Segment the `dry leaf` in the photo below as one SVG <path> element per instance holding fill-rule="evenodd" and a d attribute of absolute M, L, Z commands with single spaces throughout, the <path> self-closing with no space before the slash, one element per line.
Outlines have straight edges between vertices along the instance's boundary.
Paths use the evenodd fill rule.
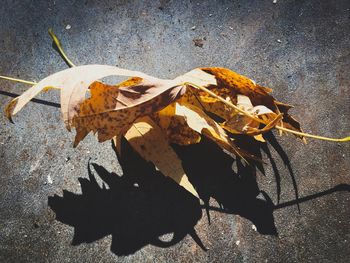
<path fill-rule="evenodd" d="M 138 119 L 126 133 L 125 137 L 131 145 L 145 160 L 153 162 L 156 167 L 166 176 L 171 178 L 188 191 L 198 198 L 198 194 L 191 183 L 189 181 L 183 169 L 181 161 L 178 157 L 175 152 L 170 146 L 161 128 L 148 117 L 145 117 Z"/>
<path fill-rule="evenodd" d="M 197 68 L 172 80 L 156 78 L 137 71 L 132 71 L 105 65 L 88 65 L 76 67 L 66 56 L 56 36 L 49 30 L 51 36 L 61 54 L 72 68 L 58 72 L 47 77 L 10 102 L 5 110 L 7 117 L 12 121 L 12 116 L 19 112 L 29 101 L 42 91 L 50 90 L 52 87 L 61 89 L 61 108 L 64 122 L 69 132 L 72 127 L 76 127 L 75 147 L 91 131 L 97 135 L 100 142 L 113 138 L 116 149 L 120 152 L 120 141 L 123 135 L 135 150 L 145 159 L 154 163 L 159 170 L 197 197 L 197 192 L 189 181 L 183 169 L 181 162 L 169 143 L 176 143 L 182 145 L 198 143 L 204 135 L 222 148 L 241 157 L 256 158 L 249 153 L 243 151 L 236 146 L 233 139 L 225 132 L 254 136 L 256 140 L 264 142 L 262 134 L 276 127 L 281 131 L 288 131 L 300 137 L 305 136 L 332 141 L 349 141 L 350 137 L 339 139 L 329 138 L 301 133 L 300 124 L 287 112 L 292 106 L 277 101 L 269 94 L 272 90 L 257 84 L 251 79 L 224 68 Z M 117 85 L 107 85 L 97 80 L 109 76 L 125 76 L 131 78 Z M 16 79 L 0 76 L 2 78 L 13 80 Z M 203 45 L 197 41 L 198 47 Z M 33 82 L 21 81 L 28 84 Z"/>
<path fill-rule="evenodd" d="M 292 106 L 281 103 L 277 101 L 269 94 L 272 90 L 272 89 L 258 85 L 252 80 L 244 76 L 238 74 L 228 69 L 222 68 L 202 68 L 202 70 L 208 73 L 215 75 L 216 79 L 218 83 L 217 87 L 229 87 L 232 94 L 241 94 L 247 96 L 251 101 L 254 106 L 263 105 L 278 114 L 283 113 L 282 125 L 296 131 L 302 132 L 300 125 L 293 117 L 288 114 L 288 111 Z"/>
<path fill-rule="evenodd" d="M 200 109 L 192 105 L 187 104 L 186 100 L 180 99 L 172 107 L 172 111 L 169 110 L 167 118 L 170 119 L 168 126 L 162 126 L 159 120 L 163 119 L 158 114 L 155 119 L 163 129 L 167 135 L 169 142 L 183 145 L 187 145 L 197 143 L 201 140 L 201 135 L 205 136 L 217 144 L 222 148 L 241 157 L 253 157 L 248 154 L 240 150 L 228 136 L 222 127 L 212 119 L 204 112 Z"/>
<path fill-rule="evenodd" d="M 228 120 L 223 123 L 222 127 L 228 131 L 234 134 L 244 134 L 252 136 L 260 135 L 272 129 L 279 123 L 282 118 L 282 114 L 276 114 L 266 107 L 261 105 L 254 107 L 248 97 L 243 95 L 237 95 L 237 106 L 242 109 L 248 112 L 252 115 L 262 119 L 268 123 L 262 128 L 258 127 L 262 124 L 245 115 L 238 113 Z M 261 137 L 256 138 L 261 141 Z"/>
<path fill-rule="evenodd" d="M 137 118 L 148 115 L 165 107 L 170 103 L 178 98 L 184 93 L 185 87 L 176 85 L 172 82 L 159 80 L 151 83 L 140 79 L 135 78 L 124 83 L 130 86 L 117 85 L 119 86 L 110 86 L 97 82 L 90 87 L 91 97 L 80 103 L 77 112 L 73 117 L 71 125 L 77 128 L 77 134 L 75 144 L 76 145 L 91 131 L 98 134 L 98 138 L 100 142 L 110 139 L 120 133 L 123 133 Z"/>
<path fill-rule="evenodd" d="M 168 106 L 160 111 L 153 114 L 152 118 L 163 130 L 166 135 L 169 142 L 181 145 L 188 145 L 198 143 L 201 139 L 201 135 L 196 131 L 192 129 L 188 126 L 187 121 L 185 117 L 177 114 L 178 103 L 173 103 Z"/>
<path fill-rule="evenodd" d="M 68 130 L 76 126 L 77 134 L 74 145 L 75 146 L 91 131 L 98 133 L 98 137 L 100 142 L 107 140 L 126 130 L 136 118 L 150 114 L 163 108 L 178 98 L 185 92 L 185 87 L 180 84 L 188 79 L 199 85 L 208 85 L 216 83 L 215 79 L 210 75 L 200 70 L 195 70 L 182 77 L 181 76 L 174 80 L 165 80 L 152 77 L 140 72 L 121 69 L 116 67 L 99 65 L 86 65 L 72 68 L 56 73 L 44 79 L 11 102 L 6 109 L 6 114 L 10 120 L 18 111 L 36 95 L 48 87 L 57 87 L 61 88 L 61 108 L 64 121 Z M 126 76 L 132 76 L 133 78 L 115 87 L 96 82 L 97 79 L 113 75 Z M 91 98 L 86 99 L 86 93 L 90 85 Z"/>
<path fill-rule="evenodd" d="M 284 127 L 300 132 L 301 132 L 300 124 L 291 116 L 287 112 L 292 106 L 277 101 L 269 94 L 272 90 L 257 84 L 252 80 L 244 76 L 238 74 L 228 69 L 222 68 L 201 68 L 201 70 L 213 75 L 217 81 L 217 85 L 212 85 L 208 86 L 208 89 L 217 95 L 225 99 L 233 104 L 237 105 L 237 95 L 245 95 L 251 102 L 252 106 L 263 106 L 275 113 L 274 119 L 269 118 L 269 126 L 261 131 L 265 132 L 274 127 L 274 125 L 279 124 Z M 238 114 L 232 108 L 212 96 L 203 90 L 196 89 L 192 89 L 192 92 L 187 92 L 184 96 L 188 103 L 202 108 L 206 111 L 213 113 L 227 122 L 233 119 Z M 283 118 L 279 117 L 276 119 L 282 112 Z M 245 120 L 249 120 L 248 116 Z M 233 131 L 238 129 L 230 129 Z"/>
<path fill-rule="evenodd" d="M 47 77 L 26 91 L 20 96 L 11 101 L 11 102 L 6 109 L 6 114 L 8 118 L 10 118 L 17 113 L 33 98 L 45 89 L 52 87 L 61 88 L 61 107 L 64 118 L 64 120 L 68 120 L 69 110 L 74 105 L 76 100 L 81 101 L 85 99 L 85 92 L 91 83 L 96 81 L 98 79 L 114 75 L 147 78 L 148 76 L 144 73 L 122 69 L 116 67 L 103 65 L 86 65 L 67 69 L 53 74 Z M 74 112 L 74 109 L 70 110 Z"/>
<path fill-rule="evenodd" d="M 75 126 L 77 132 L 74 143 L 75 147 L 91 131 L 96 133 L 100 142 L 113 138 L 118 151 L 120 151 L 120 140 L 123 135 L 138 153 L 147 160 L 153 162 L 160 171 L 174 180 L 194 195 L 199 196 L 185 174 L 180 161 L 168 143 L 184 145 L 194 144 L 199 142 L 204 135 L 222 148 L 243 158 L 257 159 L 254 156 L 238 148 L 226 132 L 254 136 L 257 140 L 264 141 L 262 134 L 270 130 L 283 121 L 283 125 L 287 126 L 299 131 L 301 126 L 287 112 L 292 106 L 275 101 L 272 96 L 268 94 L 272 90 L 258 85 L 253 81 L 230 70 L 221 68 L 211 68 L 195 69 L 172 80 L 155 78 L 140 72 L 126 70 L 110 66 L 96 65 L 86 65 L 65 70 L 54 74 L 44 79 L 10 103 L 6 109 L 6 114 L 10 118 L 15 114 L 38 93 L 51 87 L 61 88 L 61 103 L 63 118 L 68 130 Z M 108 85 L 96 80 L 106 77 L 115 75 L 132 77 L 117 85 Z M 219 123 L 209 116 L 206 112 L 210 112 L 222 118 L 223 122 Z M 223 98 L 231 104 L 224 103 L 219 97 Z M 205 88 L 209 89 L 215 96 L 208 93 Z M 232 109 L 232 104 L 237 106 L 237 110 Z"/>

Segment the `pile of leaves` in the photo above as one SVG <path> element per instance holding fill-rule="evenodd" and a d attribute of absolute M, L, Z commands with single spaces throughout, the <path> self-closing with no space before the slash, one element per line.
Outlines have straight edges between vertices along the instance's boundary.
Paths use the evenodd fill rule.
<path fill-rule="evenodd" d="M 54 32 L 49 32 L 62 55 L 72 67 L 49 76 L 38 83 L 10 102 L 5 109 L 6 116 L 12 121 L 12 116 L 19 112 L 29 101 L 41 92 L 54 88 L 60 90 L 61 109 L 65 125 L 68 130 L 76 129 L 74 148 L 91 132 L 95 134 L 100 142 L 112 139 L 117 149 L 121 155 L 120 140 L 124 136 L 135 150 L 145 159 L 152 162 L 165 175 L 170 177 L 198 198 L 197 192 L 187 178 L 180 160 L 170 144 L 188 145 L 199 143 L 204 136 L 211 140 L 224 150 L 248 162 L 252 160 L 259 161 L 254 155 L 239 148 L 235 142 L 235 135 L 253 136 L 256 140 L 264 142 L 264 134 L 274 128 L 282 132 L 292 133 L 304 140 L 304 136 L 333 141 L 349 141 L 350 137 L 339 139 L 327 138 L 303 133 L 299 123 L 287 112 L 292 106 L 275 100 L 270 94 L 272 89 L 257 84 L 252 80 L 225 68 L 198 68 L 174 79 L 160 79 L 138 72 L 105 65 L 92 65 L 76 66 L 66 57 Z M 125 81 L 116 85 L 108 85 L 98 80 L 110 76 L 119 76 L 130 77 Z"/>

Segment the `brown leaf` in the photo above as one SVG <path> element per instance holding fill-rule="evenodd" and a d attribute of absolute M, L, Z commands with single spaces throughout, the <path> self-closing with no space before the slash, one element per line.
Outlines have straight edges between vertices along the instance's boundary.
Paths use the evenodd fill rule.
<path fill-rule="evenodd" d="M 179 144 L 186 145 L 200 142 L 200 135 L 205 136 L 217 144 L 222 148 L 242 158 L 246 157 L 251 158 L 254 157 L 240 150 L 228 136 L 223 128 L 200 109 L 187 103 L 182 97 L 175 105 L 175 113 L 166 132 L 170 141 Z M 172 141 L 175 136 L 176 140 Z M 185 128 L 187 132 L 183 132 Z"/>
<path fill-rule="evenodd" d="M 183 169 L 181 161 L 178 157 L 175 152 L 170 146 L 161 128 L 147 116 L 142 118 L 138 119 L 126 133 L 125 137 L 131 145 L 145 160 L 153 162 L 156 167 L 166 176 L 171 178 L 188 191 L 198 198 L 198 194 L 191 183 L 189 181 Z"/>
<path fill-rule="evenodd" d="M 166 135 L 169 142 L 174 143 L 180 145 L 188 145 L 198 143 L 201 139 L 201 134 L 193 130 L 187 125 L 185 117 L 176 113 L 177 103 L 173 103 L 168 106 L 160 111 L 153 114 L 152 118 L 163 130 Z"/>
<path fill-rule="evenodd" d="M 151 114 L 167 106 L 180 97 L 185 91 L 185 87 L 180 84 L 190 81 L 198 85 L 208 86 L 216 83 L 215 78 L 201 70 L 195 69 L 173 80 L 162 80 L 151 77 L 147 77 L 147 79 L 133 78 L 116 86 L 111 86 L 96 83 L 90 87 L 91 97 L 83 102 L 79 104 L 79 109 L 73 118 L 72 124 L 77 130 L 77 136 L 74 144 L 75 146 L 91 131 L 98 133 L 98 140 L 101 142 L 112 138 L 119 133 L 123 134 L 137 118 Z M 158 113 L 164 115 L 161 119 L 160 125 L 164 127 L 166 120 L 166 109 Z M 185 128 L 181 131 L 189 133 L 188 129 Z"/>
<path fill-rule="evenodd" d="M 218 83 L 217 87 L 220 89 L 224 88 L 221 92 L 224 98 L 229 97 L 234 98 L 238 94 L 248 96 L 254 106 L 259 105 L 263 105 L 269 108 L 273 111 L 275 106 L 273 97 L 267 93 L 272 91 L 272 89 L 261 86 L 257 84 L 252 80 L 246 77 L 228 69 L 224 68 L 200 68 L 204 71 L 215 76 Z"/>
<path fill-rule="evenodd" d="M 254 107 L 248 97 L 243 95 L 237 95 L 237 106 L 247 112 L 254 116 L 259 118 L 268 123 L 262 128 L 258 128 L 262 124 L 258 122 L 245 115 L 238 113 L 231 118 L 223 123 L 222 126 L 223 128 L 231 133 L 236 134 L 244 134 L 252 136 L 256 136 L 265 133 L 273 128 L 279 123 L 282 118 L 282 114 L 276 114 L 266 107 L 261 105 Z M 262 137 L 257 137 L 258 140 L 262 141 Z"/>
<path fill-rule="evenodd" d="M 200 69 L 216 77 L 217 85 L 211 85 L 206 87 L 217 95 L 236 105 L 238 95 L 243 95 L 249 98 L 253 106 L 264 106 L 273 112 L 278 115 L 282 113 L 284 117 L 277 124 L 293 130 L 301 132 L 300 124 L 291 116 L 289 115 L 288 111 L 292 106 L 277 101 L 269 94 L 272 90 L 269 88 L 264 87 L 257 84 L 252 80 L 244 76 L 238 74 L 228 69 L 222 68 L 202 68 Z M 222 102 L 214 98 L 204 91 L 196 89 L 191 89 L 193 92 L 187 92 L 184 96 L 189 103 L 205 109 L 207 111 L 213 113 L 221 118 L 225 121 L 232 119 L 237 113 L 233 109 Z"/>
<path fill-rule="evenodd" d="M 126 131 L 137 118 L 148 115 L 165 107 L 173 101 L 180 97 L 185 90 L 185 86 L 177 86 L 173 81 L 155 80 L 151 83 L 137 78 L 135 78 L 118 86 L 110 86 L 97 82 L 90 87 L 91 97 L 80 104 L 77 112 L 72 121 L 72 126 L 77 128 L 77 134 L 75 142 L 75 146 L 91 131 L 98 134 L 98 140 L 101 142 L 112 138 L 118 134 Z"/>
<path fill-rule="evenodd" d="M 143 78 L 149 77 L 144 73 L 122 69 L 116 67 L 103 65 L 85 65 L 83 66 L 75 67 L 64 70 L 53 74 L 40 81 L 40 82 L 24 92 L 22 95 L 12 100 L 5 110 L 7 117 L 10 118 L 17 113 L 33 98 L 41 92 L 49 87 L 61 88 L 61 106 L 63 115 L 65 121 L 68 120 L 69 112 L 68 108 L 74 108 L 77 103 L 76 101 L 81 101 L 85 99 L 85 93 L 91 83 L 101 78 L 113 75 L 127 76 L 131 76 Z M 70 109 L 73 113 L 75 109 Z"/>
<path fill-rule="evenodd" d="M 165 80 L 152 77 L 140 72 L 126 70 L 110 66 L 96 65 L 86 65 L 72 68 L 56 73 L 44 79 L 17 98 L 10 102 L 6 109 L 6 114 L 9 118 L 23 108 L 23 106 L 39 93 L 47 88 L 52 86 L 61 88 L 61 107 L 64 121 L 68 130 L 72 127 L 76 127 L 77 133 L 74 145 L 76 146 L 90 131 L 97 133 L 99 141 L 104 141 L 126 131 L 136 118 L 150 114 L 163 108 L 170 104 L 178 98 L 184 93 L 185 89 L 181 84 L 189 79 L 193 83 L 204 86 L 216 84 L 216 80 L 213 76 L 198 69 L 190 72 L 173 80 Z M 96 82 L 95 81 L 100 78 L 106 77 L 111 75 L 132 76 L 134 77 L 116 86 L 111 86 Z M 86 99 L 87 92 L 90 86 L 91 98 Z"/>

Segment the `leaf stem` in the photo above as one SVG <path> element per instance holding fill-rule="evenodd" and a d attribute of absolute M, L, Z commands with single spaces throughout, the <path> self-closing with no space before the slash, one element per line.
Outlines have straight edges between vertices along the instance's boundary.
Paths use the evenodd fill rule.
<path fill-rule="evenodd" d="M 339 142 L 345 142 L 350 141 L 350 136 L 342 138 L 333 138 L 320 136 L 306 133 L 296 131 L 288 129 L 287 128 L 276 125 L 275 127 L 279 130 L 291 133 L 297 135 L 312 138 L 326 141 Z"/>
<path fill-rule="evenodd" d="M 190 82 L 186 82 L 182 85 L 188 85 L 206 92 L 215 98 L 232 108 L 241 113 L 258 122 L 266 125 L 266 122 L 260 119 L 241 109 L 235 105 L 221 97 L 217 95 L 213 92 L 208 89 Z M 311 138 L 327 141 L 338 142 L 345 142 L 350 141 L 350 135 L 349 137 L 341 138 L 333 138 L 320 136 L 306 133 L 300 132 L 293 130 L 277 125 L 274 127 L 279 130 L 301 136 Z"/>
<path fill-rule="evenodd" d="M 34 85 L 38 84 L 37 82 L 29 81 L 21 79 L 15 78 L 4 76 L 0 76 L 0 80 L 1 79 L 9 80 L 15 82 L 22 83 L 34 86 Z M 43 90 L 55 89 L 60 90 L 60 88 L 54 87 L 53 86 L 48 86 L 50 87 L 46 87 L 46 89 Z"/>
<path fill-rule="evenodd" d="M 70 67 L 75 67 L 75 64 L 68 58 L 63 49 L 61 45 L 60 41 L 54 33 L 52 29 L 50 28 L 49 27 L 48 32 L 52 39 L 59 51 L 62 56 L 67 63 Z"/>
<path fill-rule="evenodd" d="M 9 77 L 5 76 L 0 76 L 1 79 L 4 79 L 12 81 L 26 84 L 33 85 L 38 84 L 35 82 L 29 81 L 16 78 Z"/>

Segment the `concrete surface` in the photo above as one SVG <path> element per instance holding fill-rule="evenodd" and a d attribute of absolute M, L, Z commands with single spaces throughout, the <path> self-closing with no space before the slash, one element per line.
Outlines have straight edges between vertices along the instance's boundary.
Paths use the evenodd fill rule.
<path fill-rule="evenodd" d="M 210 200 L 207 209 L 171 181 L 158 174 L 151 165 L 144 162 L 124 144 L 126 155 L 118 161 L 110 143 L 98 144 L 92 136 L 83 141 L 77 149 L 72 148 L 73 133 L 67 133 L 60 118 L 57 91 L 39 96 L 39 103 L 30 103 L 15 119 L 15 126 L 0 115 L 0 262 L 321 262 L 347 262 L 350 257 L 349 185 L 350 181 L 350 145 L 309 140 L 309 144 L 305 146 L 293 137 L 271 137 L 269 147 L 249 143 L 250 148 L 263 153 L 265 174 L 238 165 L 236 173 L 231 171 L 232 159 L 207 142 L 187 148 L 176 147 L 191 180 L 205 201 Z M 29 80 L 38 80 L 57 71 L 65 69 L 66 65 L 52 47 L 47 28 L 52 27 L 61 40 L 69 56 L 77 64 L 100 63 L 138 70 L 160 77 L 174 77 L 199 66 L 221 66 L 230 68 L 274 89 L 274 97 L 297 106 L 291 111 L 301 122 L 306 131 L 327 136 L 349 136 L 350 118 L 350 2 L 346 0 L 295 1 L 279 0 L 274 5 L 272 0 L 212 1 L 91 1 L 68 1 L 2 0 L 0 7 L 0 73 Z M 1 81 L 0 94 L 1 108 L 11 99 L 11 95 L 25 91 L 25 85 Z M 296 205 L 296 191 L 299 196 L 300 214 Z"/>

